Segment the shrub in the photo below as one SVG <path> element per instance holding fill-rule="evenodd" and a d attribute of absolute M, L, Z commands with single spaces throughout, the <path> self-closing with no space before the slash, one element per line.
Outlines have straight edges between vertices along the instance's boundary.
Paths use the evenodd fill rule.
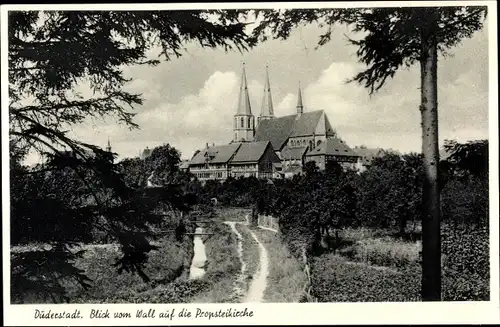
<path fill-rule="evenodd" d="M 473 229 L 469 228 L 452 229 L 448 226 L 444 226 L 442 238 L 443 266 L 443 298 L 448 301 L 479 300 L 489 301 L 490 266 L 489 261 L 489 232 L 487 228 L 477 228 Z"/>
<path fill-rule="evenodd" d="M 364 265 L 355 265 L 347 264 L 343 258 L 333 254 L 326 254 L 312 259 L 312 295 L 317 298 L 319 302 L 365 302 L 406 301 L 420 301 L 420 283 L 419 270 L 415 269 L 399 272 L 388 269 L 380 270 Z"/>

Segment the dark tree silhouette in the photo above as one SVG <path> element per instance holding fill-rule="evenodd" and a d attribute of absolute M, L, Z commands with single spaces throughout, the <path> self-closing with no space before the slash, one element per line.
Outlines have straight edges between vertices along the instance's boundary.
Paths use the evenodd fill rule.
<path fill-rule="evenodd" d="M 182 55 L 184 43 L 197 41 L 202 47 L 246 50 L 254 44 L 254 40 L 245 34 L 244 11 L 227 11 L 221 10 L 199 11 L 127 11 L 11 11 L 8 16 L 9 107 L 11 158 L 11 217 L 14 227 L 11 239 L 15 242 L 48 242 L 52 245 L 51 258 L 38 261 L 32 260 L 32 254 L 47 257 L 48 251 L 12 253 L 12 273 L 13 295 L 31 291 L 50 295 L 53 301 L 65 300 L 60 281 L 66 278 L 75 280 L 83 286 L 87 285 L 82 272 L 72 266 L 77 256 L 68 246 L 71 242 L 83 240 L 89 225 L 120 243 L 123 256 L 117 263 L 119 271 L 137 272 L 145 279 L 142 269 L 148 253 L 153 248 L 145 238 L 151 234 L 151 226 L 161 223 L 162 217 L 154 212 L 160 202 L 171 205 L 183 204 L 176 189 L 168 188 L 149 189 L 132 187 L 126 182 L 119 166 L 113 162 L 113 155 L 100 148 L 69 136 L 67 129 L 88 119 L 112 117 L 131 129 L 139 127 L 133 122 L 134 109 L 141 105 L 143 100 L 140 94 L 127 93 L 123 88 L 130 79 L 124 75 L 123 67 L 131 65 L 153 65 Z M 42 155 L 43 164 L 28 169 L 21 164 L 28 151 Z M 160 48 L 160 57 L 152 59 L 147 57 L 148 50 Z M 41 270 L 48 279 L 36 278 Z"/>

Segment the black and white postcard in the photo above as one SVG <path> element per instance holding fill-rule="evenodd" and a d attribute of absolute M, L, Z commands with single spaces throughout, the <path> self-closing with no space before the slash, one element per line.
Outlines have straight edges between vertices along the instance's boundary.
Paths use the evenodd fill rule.
<path fill-rule="evenodd" d="M 370 2 L 153 4 L 11 5 L 1 7 L 3 300 L 5 326 L 152 325 L 358 324 L 499 323 L 499 315 L 497 10 L 495 1 L 397 2 Z"/>

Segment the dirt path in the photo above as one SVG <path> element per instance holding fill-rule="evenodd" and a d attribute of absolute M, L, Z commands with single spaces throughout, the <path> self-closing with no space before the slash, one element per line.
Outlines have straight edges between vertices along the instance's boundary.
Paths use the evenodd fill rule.
<path fill-rule="evenodd" d="M 235 291 L 239 296 L 243 295 L 245 286 L 246 264 L 243 258 L 243 237 L 236 227 L 237 223 L 246 227 L 248 232 L 256 242 L 259 249 L 259 266 L 254 274 L 247 293 L 242 302 L 249 303 L 256 303 L 263 302 L 264 294 L 267 287 L 267 278 L 269 274 L 269 262 L 267 250 L 252 230 L 248 229 L 247 224 L 241 222 L 234 222 L 226 221 L 225 223 L 229 225 L 237 236 L 238 240 L 238 255 L 241 262 L 241 267 L 242 267 L 240 275 L 235 284 Z"/>
<path fill-rule="evenodd" d="M 234 233 L 236 234 L 238 241 L 237 250 L 239 259 L 241 263 L 241 271 L 235 283 L 234 288 L 234 294 L 236 298 L 242 298 L 244 295 L 245 291 L 244 291 L 246 283 L 245 281 L 246 271 L 246 264 L 243 259 L 243 238 L 240 232 L 237 230 L 236 225 L 237 222 L 226 221 L 225 224 L 229 225 Z"/>
<path fill-rule="evenodd" d="M 269 274 L 269 266 L 268 255 L 267 250 L 257 237 L 254 232 L 249 229 L 249 232 L 257 243 L 259 247 L 259 258 L 260 263 L 259 267 L 254 276 L 250 285 L 248 293 L 244 301 L 245 303 L 252 302 L 263 302 L 264 294 L 267 287 L 267 277 Z"/>

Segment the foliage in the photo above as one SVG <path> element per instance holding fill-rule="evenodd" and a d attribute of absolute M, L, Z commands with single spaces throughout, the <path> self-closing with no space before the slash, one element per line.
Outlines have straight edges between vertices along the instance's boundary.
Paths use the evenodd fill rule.
<path fill-rule="evenodd" d="M 350 264 L 343 259 L 333 254 L 324 254 L 312 260 L 312 295 L 317 298 L 319 302 L 399 302 L 420 301 L 420 285 L 418 276 L 419 270 L 409 269 L 408 271 L 398 272 L 388 269 L 374 269 L 373 267 L 361 264 Z"/>
<path fill-rule="evenodd" d="M 151 189 L 134 186 L 143 185 L 139 172 L 132 173 L 125 181 L 121 167 L 113 162 L 114 156 L 98 147 L 74 138 L 68 132 L 75 125 L 93 119 L 112 117 L 130 128 L 138 127 L 133 121 L 134 114 L 131 110 L 142 104 L 142 95 L 126 92 L 124 88 L 129 80 L 122 69 L 127 66 L 145 64 L 152 65 L 182 55 L 181 49 L 186 42 L 199 42 L 203 47 L 245 50 L 254 45 L 254 40 L 245 34 L 244 11 L 227 11 L 221 10 L 199 11 L 128 11 L 9 11 L 8 35 L 10 148 L 11 154 L 11 200 L 12 242 L 48 242 L 60 249 L 58 259 L 71 264 L 76 258 L 65 246 L 72 242 L 89 240 L 89 229 L 98 229 L 105 236 L 120 242 L 123 255 L 116 263 L 119 271 L 137 272 L 145 281 L 149 278 L 143 271 L 149 252 L 155 248 L 148 240 L 154 226 L 162 223 L 161 210 L 167 208 L 186 210 L 186 204 L 179 190 L 179 181 L 172 182 L 169 169 L 175 166 L 176 149 L 167 148 L 168 158 L 163 157 L 164 149 L 158 150 L 149 161 L 157 170 L 157 176 L 168 186 Z M 22 162 L 29 152 L 41 155 L 44 162 L 31 168 L 23 167 Z M 25 261 L 17 265 L 22 268 L 15 274 L 36 276 L 37 268 L 33 262 Z M 78 270 L 57 270 L 64 265 L 49 264 L 54 274 L 62 278 L 80 274 Z M 156 48 L 160 49 L 159 58 L 149 59 L 146 54 Z M 13 285 L 13 289 L 33 285 L 24 280 L 25 285 Z M 128 166 L 138 168 L 138 163 L 132 161 Z M 18 262 L 24 257 L 18 256 L 12 259 Z M 47 284 L 48 290 L 60 291 Z"/>
<path fill-rule="evenodd" d="M 486 178 L 488 175 L 489 168 L 488 161 L 488 140 L 481 140 L 469 141 L 465 143 L 460 143 L 453 140 L 446 140 L 444 148 L 449 155 L 447 159 L 450 165 L 449 166 L 453 173 L 460 175 L 467 173 L 473 176 Z"/>
<path fill-rule="evenodd" d="M 279 218 L 281 238 L 295 258 L 300 256 L 305 246 L 314 259 L 319 270 L 315 286 L 318 297 L 328 299 L 332 296 L 342 301 L 355 299 L 346 294 L 328 295 L 327 290 L 337 287 L 342 290 L 358 295 L 369 288 L 375 291 L 373 297 L 361 296 L 369 300 L 386 299 L 408 300 L 407 292 L 414 293 L 419 287 L 421 236 L 419 227 L 421 223 L 422 156 L 417 154 L 401 154 L 386 152 L 379 158 L 375 159 L 367 170 L 359 174 L 349 171 L 344 171 L 332 164 L 328 170 L 319 171 L 310 163 L 305 175 L 296 176 L 292 179 L 274 179 L 272 185 L 263 180 L 259 184 L 254 180 L 230 179 L 223 183 L 209 183 L 203 194 L 208 197 L 216 193 L 219 199 L 225 199 L 222 204 L 230 203 L 235 206 L 234 197 L 248 199 L 249 206 L 256 199 L 260 201 L 259 212 Z M 442 189 L 443 235 L 443 298 L 477 300 L 487 298 L 489 274 L 487 262 L 488 258 L 488 180 L 485 175 L 477 176 L 466 169 L 459 174 L 450 173 Z M 329 254 L 322 254 L 329 249 L 362 265 L 339 270 L 340 281 L 328 275 L 327 263 Z M 394 278 L 389 291 L 382 290 L 382 282 L 371 280 L 376 277 L 384 279 Z M 395 269 L 402 270 L 404 274 L 410 273 L 412 278 L 393 273 Z M 348 269 L 356 269 L 357 273 L 349 281 Z M 368 265 L 391 267 L 379 271 Z M 334 240 L 327 236 L 333 231 L 339 231 Z M 245 213 L 233 213 L 230 218 L 243 217 Z M 251 194 L 247 188 L 249 184 L 257 188 Z M 444 159 L 443 169 L 452 164 Z M 481 269 L 473 272 L 470 268 L 481 265 Z M 407 222 L 413 222 L 413 229 L 407 227 Z M 409 300 L 420 300 L 418 294 Z M 411 290 L 404 284 L 411 282 Z M 464 266 L 470 267 L 462 273 Z M 368 285 L 362 284 L 366 278 Z M 397 293 L 391 298 L 391 292 Z M 478 163 L 485 161 L 478 158 Z M 463 165 L 457 160 L 456 165 Z"/>
<path fill-rule="evenodd" d="M 456 301 L 476 300 L 489 301 L 490 293 L 489 231 L 487 227 L 476 227 L 470 226 L 452 227 L 447 227 L 443 228 L 442 235 L 443 252 L 444 256 L 443 261 L 443 280 L 444 284 L 443 291 L 443 300 Z"/>
<path fill-rule="evenodd" d="M 372 227 L 391 228 L 397 226 L 401 235 L 404 235 L 408 221 L 421 221 L 422 175 L 422 163 L 421 156 L 417 154 L 410 154 L 402 156 L 389 153 L 379 157 L 375 158 L 370 168 L 360 175 L 358 192 L 359 198 L 357 212 L 357 217 L 358 225 L 363 225 Z"/>
<path fill-rule="evenodd" d="M 300 261 L 290 253 L 287 244 L 282 242 L 280 238 L 276 233 L 269 231 L 260 229 L 252 230 L 257 236 L 260 241 L 268 251 L 269 261 L 271 262 L 268 279 L 268 284 L 264 296 L 265 302 L 276 303 L 295 303 L 299 301 L 303 295 L 303 288 L 307 281 L 307 278 L 302 268 Z"/>
<path fill-rule="evenodd" d="M 322 45 L 329 41 L 333 25 L 344 24 L 350 25 L 354 32 L 362 32 L 362 38 L 357 40 L 348 38 L 349 42 L 357 47 L 357 59 L 366 65 L 366 69 L 355 75 L 350 81 L 354 81 L 369 89 L 370 95 L 380 89 L 388 78 L 392 78 L 401 67 L 409 67 L 417 63 L 420 64 L 420 73 L 421 85 L 420 89 L 421 101 L 420 105 L 424 172 L 422 196 L 423 236 L 423 253 L 422 292 L 424 300 L 441 300 L 441 283 L 440 260 L 441 252 L 439 239 L 440 219 L 440 188 L 439 184 L 442 180 L 439 173 L 437 80 L 438 52 L 444 53 L 465 38 L 471 37 L 476 31 L 481 29 L 487 13 L 486 7 L 416 7 L 400 8 L 387 8 L 320 9 L 305 11 L 294 10 L 276 11 L 264 11 L 260 24 L 253 32 L 257 37 L 270 28 L 274 37 L 287 39 L 291 29 L 298 25 L 319 21 L 321 26 L 327 26 L 327 31 L 321 37 L 317 45 Z M 404 230 L 404 221 L 401 220 L 401 230 Z"/>

